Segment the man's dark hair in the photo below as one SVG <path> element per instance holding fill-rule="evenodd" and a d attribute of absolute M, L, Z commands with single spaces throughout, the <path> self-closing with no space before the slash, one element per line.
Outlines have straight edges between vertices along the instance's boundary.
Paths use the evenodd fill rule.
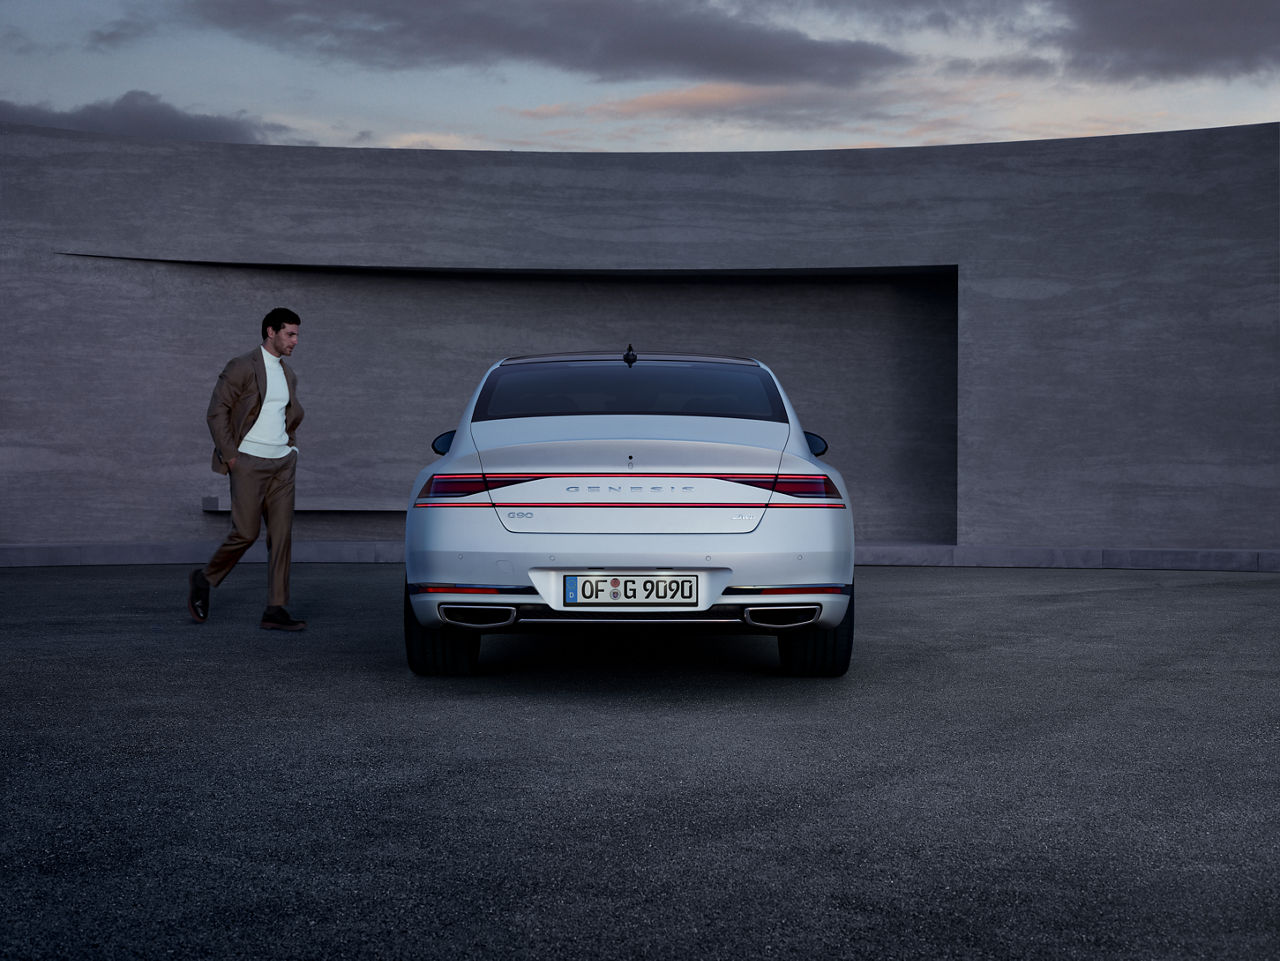
<path fill-rule="evenodd" d="M 266 341 L 269 329 L 279 332 L 287 324 L 300 325 L 301 319 L 294 311 L 283 307 L 276 307 L 267 313 L 263 319 L 261 327 L 262 339 Z"/>

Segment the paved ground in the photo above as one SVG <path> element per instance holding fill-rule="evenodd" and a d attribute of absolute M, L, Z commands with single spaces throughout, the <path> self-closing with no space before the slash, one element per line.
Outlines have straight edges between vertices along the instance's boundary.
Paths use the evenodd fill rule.
<path fill-rule="evenodd" d="M 767 639 L 526 638 L 487 643 L 482 678 L 416 679 L 403 664 L 398 566 L 299 565 L 292 611 L 313 621 L 301 636 L 257 630 L 263 568 L 242 568 L 215 594 L 212 620 L 195 626 L 184 615 L 185 567 L 0 569 L 0 958 L 525 958 L 1266 959 L 1280 956 L 1280 574 L 860 568 L 854 669 L 840 681 L 781 678 Z"/>

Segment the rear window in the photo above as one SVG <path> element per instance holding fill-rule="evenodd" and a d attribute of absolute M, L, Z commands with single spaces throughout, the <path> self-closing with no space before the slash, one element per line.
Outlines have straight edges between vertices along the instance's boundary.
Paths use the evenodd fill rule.
<path fill-rule="evenodd" d="M 620 361 L 579 361 L 505 365 L 492 370 L 481 391 L 472 420 L 478 421 L 528 417 L 579 415 L 660 415 L 725 417 L 780 422 L 787 420 L 781 398 L 770 374 L 756 365 L 642 360 L 630 369 Z"/>

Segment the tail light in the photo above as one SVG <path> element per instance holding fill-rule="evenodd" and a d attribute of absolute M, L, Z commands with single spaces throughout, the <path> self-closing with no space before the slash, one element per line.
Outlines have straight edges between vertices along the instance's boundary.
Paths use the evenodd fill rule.
<path fill-rule="evenodd" d="M 418 501 L 440 498 L 453 498 L 464 497 L 536 479 L 537 475 L 508 475 L 488 476 L 478 473 L 468 474 L 440 474 L 430 476 L 417 496 Z"/>
<path fill-rule="evenodd" d="M 418 502 L 437 499 L 462 498 L 519 484 L 551 477 L 572 477 L 576 475 L 466 473 L 462 474 L 439 474 L 430 476 L 417 497 Z M 831 479 L 825 475 L 808 475 L 734 474 L 730 475 L 688 475 L 732 482 L 800 498 L 840 499 L 840 493 Z"/>
<path fill-rule="evenodd" d="M 468 496 L 487 490 L 484 474 L 442 474 L 429 477 L 418 496 L 418 500 Z"/>
<path fill-rule="evenodd" d="M 775 492 L 797 497 L 828 498 L 837 499 L 841 496 L 833 481 L 825 475 L 779 475 L 774 488 Z"/>
<path fill-rule="evenodd" d="M 740 474 L 716 476 L 715 479 L 728 481 L 758 488 L 763 490 L 773 491 L 777 475 L 770 474 L 756 475 Z"/>

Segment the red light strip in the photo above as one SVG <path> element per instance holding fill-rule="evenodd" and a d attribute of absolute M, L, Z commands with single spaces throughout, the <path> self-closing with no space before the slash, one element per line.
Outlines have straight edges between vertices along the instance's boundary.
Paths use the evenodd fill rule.
<path fill-rule="evenodd" d="M 566 508 L 579 509 L 584 507 L 619 508 L 721 508 L 763 509 L 768 505 L 764 502 L 605 502 L 578 501 L 576 502 L 510 502 L 494 503 L 493 507 L 504 509 L 535 508 Z"/>
<path fill-rule="evenodd" d="M 440 593 L 459 594 L 498 594 L 502 592 L 497 588 L 483 587 L 470 587 L 454 585 L 415 585 L 410 592 L 416 594 Z"/>
<path fill-rule="evenodd" d="M 628 477 L 651 478 L 691 478 L 720 479 L 733 482 L 772 481 L 776 478 L 787 480 L 802 480 L 825 479 L 826 475 L 783 474 L 779 475 L 760 473 L 665 472 L 577 472 L 503 473 L 477 472 L 433 475 L 434 477 L 472 480 L 489 479 L 509 480 L 516 483 L 541 479 L 587 478 L 617 478 Z"/>
<path fill-rule="evenodd" d="M 764 502 L 574 502 L 514 502 L 488 503 L 472 502 L 468 503 L 446 502 L 416 502 L 414 507 L 451 507 L 456 508 L 479 507 L 499 509 L 568 509 L 601 508 L 617 509 L 624 508 L 694 508 L 701 509 L 724 508 L 747 509 L 764 509 L 769 505 Z M 788 506 L 822 506 L 823 505 L 801 505 Z"/>
<path fill-rule="evenodd" d="M 501 509 L 572 509 L 597 508 L 619 509 L 624 508 L 686 508 L 709 509 L 721 508 L 746 509 L 847 509 L 843 503 L 823 503 L 707 502 L 690 503 L 674 502 L 504 502 L 500 503 L 478 502 L 451 502 L 447 501 L 433 502 L 419 501 L 414 503 L 414 508 L 478 508 Z"/>
<path fill-rule="evenodd" d="M 752 480 L 767 480 L 772 482 L 776 475 L 772 474 L 732 474 L 701 472 L 688 473 L 674 472 L 580 472 L 559 472 L 532 474 L 516 474 L 488 473 L 483 476 L 490 478 L 516 478 L 518 482 L 522 480 L 580 478 L 689 478 L 720 479 L 737 482 L 746 482 Z M 440 475 L 444 476 L 480 476 L 482 475 Z"/>
<path fill-rule="evenodd" d="M 771 509 L 844 509 L 847 507 L 842 503 L 787 503 L 772 502 L 767 506 Z"/>
<path fill-rule="evenodd" d="M 807 594 L 844 594 L 846 589 L 839 587 L 780 587 L 778 588 L 764 588 L 759 591 L 759 595 L 784 595 Z"/>
<path fill-rule="evenodd" d="M 827 475 L 765 474 L 663 473 L 565 473 L 536 474 L 472 473 L 432 475 L 415 501 L 415 507 L 451 506 L 458 507 L 490 507 L 486 502 L 433 502 L 429 498 L 467 497 L 537 480 L 644 479 L 710 479 L 746 485 L 792 497 L 835 499 L 840 495 Z M 786 507 L 821 507 L 844 509 L 844 503 L 809 504 L 775 503 L 768 505 L 759 503 L 665 502 L 519 502 L 493 503 L 498 508 L 631 507 L 704 507 L 763 508 L 767 506 Z"/>

